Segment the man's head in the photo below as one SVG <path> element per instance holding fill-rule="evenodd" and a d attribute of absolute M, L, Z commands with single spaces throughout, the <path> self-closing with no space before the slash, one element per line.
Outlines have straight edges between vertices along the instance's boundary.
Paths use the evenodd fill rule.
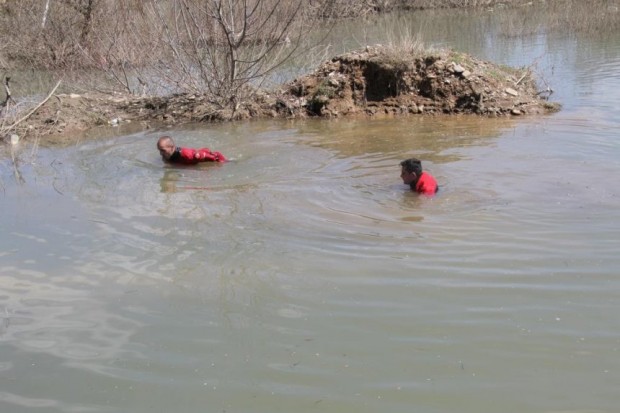
<path fill-rule="evenodd" d="M 169 136 L 163 136 L 158 139 L 157 146 L 160 154 L 163 160 L 169 160 L 173 154 L 176 148 L 173 139 Z"/>
<path fill-rule="evenodd" d="M 422 173 L 422 168 L 421 161 L 415 158 L 411 158 L 405 160 L 400 163 L 401 169 L 401 177 L 404 183 L 410 185 L 416 182 Z"/>

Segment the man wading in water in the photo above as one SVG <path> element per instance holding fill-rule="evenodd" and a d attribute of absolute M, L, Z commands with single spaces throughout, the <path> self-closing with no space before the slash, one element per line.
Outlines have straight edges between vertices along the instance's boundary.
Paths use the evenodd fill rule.
<path fill-rule="evenodd" d="M 434 195 L 438 190 L 438 186 L 434 177 L 430 174 L 422 170 L 422 165 L 420 160 L 415 158 L 411 158 L 400 162 L 401 170 L 401 177 L 404 183 L 410 185 L 411 189 L 419 193 L 427 195 Z"/>

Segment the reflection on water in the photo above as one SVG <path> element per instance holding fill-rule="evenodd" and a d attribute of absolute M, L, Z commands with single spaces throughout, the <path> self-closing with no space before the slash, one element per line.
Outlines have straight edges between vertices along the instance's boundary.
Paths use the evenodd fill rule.
<path fill-rule="evenodd" d="M 163 176 L 160 181 L 161 192 L 177 192 L 176 185 L 180 178 L 180 174 L 175 171 L 169 170 L 165 170 Z"/>
<path fill-rule="evenodd" d="M 448 116 L 438 115 L 431 117 L 413 117 L 404 122 L 396 122 L 392 119 L 366 120 L 342 120 L 330 125 L 330 134 L 312 131 L 313 125 L 301 126 L 300 131 L 309 135 L 308 144 L 328 149 L 345 158 L 367 154 L 372 155 L 379 152 L 390 153 L 404 159 L 410 154 L 435 162 L 443 163 L 458 160 L 462 155 L 454 155 L 449 152 L 461 148 L 483 144 L 491 138 L 497 137 L 503 130 L 516 127 L 516 123 L 511 118 L 485 119 L 477 117 L 461 117 L 456 120 Z"/>
<path fill-rule="evenodd" d="M 390 411 L 461 412 L 614 412 L 620 380 L 619 264 L 620 204 L 618 121 L 618 42 L 588 47 L 593 64 L 572 60 L 584 44 L 553 38 L 550 61 L 568 59 L 556 71 L 566 109 L 551 117 L 521 120 L 435 117 L 393 119 L 241 123 L 178 128 L 173 134 L 183 145 L 216 147 L 234 160 L 225 164 L 184 167 L 163 164 L 155 148 L 156 132 L 140 133 L 81 143 L 66 149 L 17 148 L 20 182 L 9 159 L 0 162 L 1 193 L 0 282 L 0 410 L 13 412 L 224 411 L 262 412 L 283 411 L 373 412 Z M 434 198 L 419 197 L 401 183 L 399 160 L 418 155 L 443 188 Z M 541 44 L 533 38 L 513 40 L 535 56 Z M 512 59 L 526 59 L 519 48 L 501 48 Z"/>

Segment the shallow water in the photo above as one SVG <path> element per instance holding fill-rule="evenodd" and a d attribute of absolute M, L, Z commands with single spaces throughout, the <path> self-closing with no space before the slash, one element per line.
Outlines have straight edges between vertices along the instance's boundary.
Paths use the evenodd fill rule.
<path fill-rule="evenodd" d="M 618 249 L 620 236 L 620 157 L 620 33 L 614 38 L 495 38 L 485 48 L 473 40 L 469 47 L 482 57 L 514 65 L 538 57 L 565 109 L 545 118 L 501 119 L 419 117 L 385 120 L 346 120 L 205 125 L 124 135 L 102 141 L 79 143 L 66 149 L 17 148 L 17 163 L 0 162 L 0 207 L 0 411 L 15 412 L 272 412 L 276 411 L 371 412 L 615 412 L 620 402 L 620 286 Z M 163 166 L 154 147 L 157 135 L 171 133 L 185 146 L 210 146 L 234 159 L 229 163 L 191 168 Z M 417 155 L 442 186 L 435 198 L 418 197 L 400 183 L 398 161 Z M 437 39 L 466 51 L 463 35 Z"/>

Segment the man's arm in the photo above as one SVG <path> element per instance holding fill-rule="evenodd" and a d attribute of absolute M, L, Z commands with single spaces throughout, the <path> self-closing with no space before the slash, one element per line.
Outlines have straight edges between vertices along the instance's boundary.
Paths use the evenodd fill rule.
<path fill-rule="evenodd" d="M 212 151 L 208 148 L 202 148 L 195 151 L 194 158 L 201 162 L 207 161 L 220 162 L 226 162 L 227 160 L 224 155 L 216 151 Z"/>

